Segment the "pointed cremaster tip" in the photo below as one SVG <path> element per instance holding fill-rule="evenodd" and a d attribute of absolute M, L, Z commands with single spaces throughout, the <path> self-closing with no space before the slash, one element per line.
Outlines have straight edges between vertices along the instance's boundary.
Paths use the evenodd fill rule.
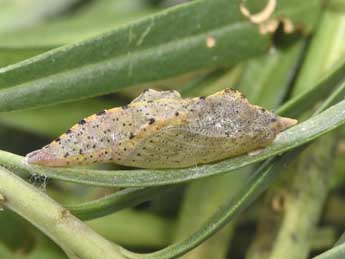
<path fill-rule="evenodd" d="M 281 130 L 283 130 L 294 125 L 298 123 L 299 122 L 295 119 L 284 117 L 279 117 L 279 122 Z"/>

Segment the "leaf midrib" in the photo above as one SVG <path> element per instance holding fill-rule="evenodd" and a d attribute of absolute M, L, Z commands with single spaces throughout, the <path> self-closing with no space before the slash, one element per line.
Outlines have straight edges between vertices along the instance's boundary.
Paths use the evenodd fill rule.
<path fill-rule="evenodd" d="M 89 63 L 67 70 L 62 70 L 56 73 L 48 75 L 13 86 L 3 87 L 0 93 L 9 89 L 19 89 L 26 86 L 26 85 L 47 80 L 52 80 L 57 78 L 55 77 L 60 77 L 61 74 L 66 74 L 66 77 L 70 77 L 76 74 L 87 74 L 91 71 L 95 71 L 97 67 L 101 66 L 105 67 L 111 65 L 117 61 L 117 63 L 125 63 L 129 60 L 134 59 L 138 56 L 141 58 L 145 55 L 149 56 L 156 51 L 156 46 L 152 46 L 128 53 L 107 59 L 102 60 L 98 62 L 93 62 Z M 253 26 L 248 22 L 241 21 L 227 26 L 223 26 L 218 29 L 209 31 L 202 33 L 193 35 L 192 37 L 184 38 L 167 42 L 158 46 L 160 47 L 160 50 L 164 49 L 164 53 L 172 51 L 176 46 L 176 41 L 179 45 L 183 45 L 182 42 L 194 42 L 194 44 L 199 44 L 198 39 L 205 37 L 205 48 L 207 48 L 206 43 L 206 37 L 210 35 L 215 37 L 223 31 L 230 30 L 240 27 Z M 58 49 L 50 51 L 47 53 L 42 54 L 19 63 L 2 68 L 0 68 L 0 77 L 2 73 L 6 73 L 7 71 L 11 71 L 23 65 L 27 65 L 33 63 L 38 59 L 43 57 L 48 58 L 53 55 L 56 51 L 61 50 L 59 47 Z M 132 56 L 129 59 L 128 56 Z"/>

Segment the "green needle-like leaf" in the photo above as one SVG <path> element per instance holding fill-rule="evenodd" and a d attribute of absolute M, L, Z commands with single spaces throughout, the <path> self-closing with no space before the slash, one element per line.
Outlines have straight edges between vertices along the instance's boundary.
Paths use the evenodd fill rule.
<path fill-rule="evenodd" d="M 0 69 L 0 111 L 7 111 L 30 108 L 70 101 L 113 92 L 127 86 L 165 78 L 203 68 L 234 64 L 251 57 L 265 53 L 269 45 L 270 37 L 259 33 L 258 27 L 241 14 L 239 7 L 241 0 L 199 0 L 174 7 L 131 24 L 125 25 L 115 30 L 83 42 L 61 47 L 16 64 Z M 312 0 L 300 2 L 283 0 L 278 3 L 275 15 L 288 17 L 294 22 L 302 23 L 306 30 L 310 30 L 317 16 L 320 5 L 318 1 Z M 215 44 L 207 45 L 209 37 L 213 38 Z"/>
<path fill-rule="evenodd" d="M 289 117 L 295 117 L 300 115 L 307 110 L 310 106 L 326 96 L 331 93 L 333 89 L 344 81 L 345 77 L 345 57 L 342 57 L 336 64 L 331 71 L 318 82 L 316 86 L 308 87 L 308 90 L 292 99 L 291 99 L 279 108 L 277 111 L 279 113 Z"/>
<path fill-rule="evenodd" d="M 172 188 L 171 186 L 158 186 L 160 187 L 136 188 L 129 188 L 119 191 L 96 200 L 91 201 L 79 204 L 78 205 L 66 206 L 65 207 L 70 210 L 72 214 L 78 217 L 83 220 L 89 220 L 107 215 L 128 207 L 137 205 L 143 202 L 148 200 L 157 194 Z"/>

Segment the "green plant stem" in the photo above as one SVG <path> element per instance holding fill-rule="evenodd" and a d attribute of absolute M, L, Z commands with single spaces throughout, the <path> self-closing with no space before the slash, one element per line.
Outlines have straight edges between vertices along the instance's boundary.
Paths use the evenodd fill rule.
<path fill-rule="evenodd" d="M 272 206 L 264 208 L 258 226 L 258 233 L 256 238 L 248 252 L 246 258 L 254 259 L 261 258 L 270 258 L 272 252 L 275 247 L 280 247 L 282 255 L 286 252 L 285 245 L 293 245 L 291 241 L 287 242 L 283 238 L 292 238 L 289 234 L 293 230 L 298 233 L 299 229 L 299 225 L 295 228 L 293 221 L 297 214 L 301 216 L 297 220 L 305 223 L 301 228 L 301 239 L 298 243 L 305 243 L 307 238 L 310 243 L 311 239 L 310 233 L 312 228 L 315 227 L 315 219 L 319 217 L 325 194 L 325 188 L 317 188 L 321 186 L 309 186 L 312 179 L 312 184 L 317 185 L 328 186 L 328 178 L 324 176 L 325 172 L 316 163 L 321 158 L 325 158 L 329 160 L 333 159 L 332 155 L 327 149 L 327 144 L 325 147 L 321 144 L 317 145 L 322 139 L 322 138 L 311 147 L 322 155 L 306 153 L 305 157 L 309 156 L 313 157 L 312 163 L 316 164 L 311 170 L 299 172 L 294 183 L 299 183 L 294 186 L 290 183 L 282 184 L 275 188 L 267 195 L 266 199 L 270 201 L 274 199 L 273 197 L 279 197 L 276 192 L 276 188 L 283 190 L 287 189 L 286 192 L 280 190 L 280 194 L 283 193 L 283 202 L 290 197 L 290 207 L 285 209 L 280 214 L 276 211 L 272 211 Z M 331 95 L 324 103 L 330 104 L 335 100 L 345 94 L 345 84 L 335 91 L 338 95 Z M 300 255 L 307 253 L 306 246 L 290 248 Z M 334 140 L 334 136 L 324 136 L 324 138 L 330 149 Z M 295 172 L 300 170 L 295 169 L 284 170 L 281 167 L 281 171 L 288 171 L 284 173 L 289 176 L 289 172 Z M 281 242 L 277 243 L 273 241 L 277 239 L 278 234 L 283 237 Z M 290 255 L 293 259 L 296 255 L 289 251 L 286 255 Z M 309 195 L 320 196 L 320 199 L 315 199 Z M 304 208 L 305 204 L 308 204 L 307 210 Z M 320 108 L 316 113 L 323 111 Z M 307 250 L 311 247 L 309 242 Z M 325 110 L 325 105 L 320 106 Z M 304 180 L 307 178 L 310 181 Z"/>
<path fill-rule="evenodd" d="M 317 224 L 321 215 L 323 205 L 328 193 L 330 172 L 332 172 L 332 150 L 334 147 L 334 135 L 328 135 L 319 140 L 307 149 L 299 159 L 296 174 L 291 182 L 286 187 L 286 192 L 284 210 L 284 218 L 279 228 L 278 234 L 269 258 L 271 259 L 278 258 L 294 259 L 307 258 L 311 247 L 312 234 L 315 230 Z"/>
<path fill-rule="evenodd" d="M 311 248 L 311 234 L 315 229 L 321 213 L 323 205 L 328 193 L 329 187 L 329 179 L 332 168 L 334 146 L 336 139 L 334 134 L 323 137 L 315 143 L 298 159 L 294 174 L 287 183 L 280 184 L 278 193 L 275 191 L 269 193 L 266 198 L 270 200 L 278 199 L 279 193 L 284 193 L 283 199 L 284 205 L 283 213 L 278 213 L 269 208 L 265 208 L 258 227 L 259 232 L 247 255 L 246 259 L 263 258 L 283 258 L 292 259 L 307 258 Z M 345 48 L 339 48 L 339 37 L 344 37 L 339 35 L 339 31 L 345 30 L 343 24 L 336 13 L 334 20 L 331 12 L 327 11 L 324 16 L 320 25 L 319 30 L 312 42 L 305 62 L 293 93 L 298 94 L 301 92 L 308 91 L 320 75 L 324 74 L 327 69 L 337 61 L 334 56 L 334 50 L 338 50 L 336 55 L 340 57 L 343 55 Z M 344 85 L 342 85 L 327 99 L 317 111 L 322 110 L 338 98 L 342 98 L 344 89 Z M 272 214 L 276 214 L 274 224 L 272 224 Z M 286 170 L 291 173 L 291 168 Z M 342 94 L 338 94 L 339 90 Z"/>
<path fill-rule="evenodd" d="M 329 191 L 330 185 L 330 180 L 334 158 L 334 149 L 337 139 L 335 133 L 323 137 L 311 146 L 297 161 L 297 169 L 292 181 L 285 187 L 290 191 L 287 191 L 286 206 L 283 220 L 278 233 L 277 238 L 272 250 L 271 259 L 284 257 L 288 259 L 303 258 L 307 258 L 311 248 L 311 234 L 315 229 L 321 215 L 324 203 Z M 345 48 L 343 43 L 345 38 L 342 32 L 345 28 L 344 15 L 340 13 L 335 13 L 331 11 L 326 11 L 323 16 L 319 28 L 312 42 L 295 88 L 295 94 L 306 90 L 305 85 L 311 85 L 328 69 L 345 54 Z M 319 109 L 320 111 L 329 105 L 328 101 L 325 101 Z M 344 87 L 339 87 L 338 91 L 342 91 Z M 338 95 L 337 91 L 334 91 L 332 95 Z M 335 100 L 331 95 L 329 100 Z M 296 237 L 296 239 L 290 237 Z"/>
<path fill-rule="evenodd" d="M 53 240 L 72 258 L 94 259 L 95 258 L 116 258 L 120 259 L 125 257 L 119 253 L 119 246 L 113 244 L 108 241 L 93 231 L 70 213 L 69 211 L 61 206 L 49 197 L 4 168 L 0 168 L 0 192 L 5 199 L 4 204 L 6 208 L 10 209 L 25 218 L 42 231 Z"/>

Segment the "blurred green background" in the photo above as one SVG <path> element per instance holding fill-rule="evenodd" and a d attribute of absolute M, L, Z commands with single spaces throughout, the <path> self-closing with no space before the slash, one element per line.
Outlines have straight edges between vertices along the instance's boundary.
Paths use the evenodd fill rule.
<path fill-rule="evenodd" d="M 186 97 L 207 95 L 228 87 L 240 89 L 250 101 L 266 108 L 275 110 L 284 102 L 311 87 L 337 63 L 345 57 L 345 1 L 308 1 L 298 6 L 296 1 L 282 1 L 278 14 L 281 24 L 272 35 L 258 35 L 256 24 L 243 35 L 235 31 L 233 37 L 246 42 L 226 41 L 223 49 L 216 53 L 219 60 L 213 63 L 201 54 L 200 61 L 189 56 L 184 60 L 173 59 L 166 61 L 177 70 L 168 71 L 147 76 L 138 67 L 138 79 L 124 80 L 115 91 L 109 90 L 112 86 L 99 92 L 87 94 L 82 98 L 77 98 L 71 94 L 58 100 L 42 98 L 42 106 L 38 95 L 35 103 L 20 103 L 15 107 L 8 104 L 1 105 L 0 122 L 0 149 L 22 155 L 47 144 L 82 118 L 104 109 L 127 104 L 145 88 L 164 89 L 176 89 Z M 345 132 L 342 128 L 317 141 L 286 169 L 290 171 L 269 187 L 268 191 L 237 218 L 199 247 L 180 258 L 201 259 L 309 258 L 332 247 L 345 228 L 345 173 Z M 4 0 L 0 2 L 0 74 L 6 72 L 10 65 L 53 49 L 92 38 L 117 28 L 126 28 L 131 22 L 178 7 L 185 2 L 195 2 L 199 1 L 155 0 Z M 238 193 L 251 176 L 251 168 L 240 169 L 238 173 L 215 176 L 175 186 L 133 207 L 86 222 L 96 231 L 108 239 L 133 251 L 142 252 L 151 252 L 183 239 L 202 225 L 226 200 Z M 3 208 L 0 212 L 0 258 L 66 258 L 65 254 L 54 243 L 28 222 L 9 210 Z M 93 187 L 51 180 L 42 180 L 29 176 L 27 180 L 62 204 L 76 204 L 108 195 L 119 190 L 112 188 Z M 0 88 L 6 90 L 8 86 L 25 84 L 11 75 L 7 78 L 0 78 Z M 233 60 L 222 61 L 221 54 L 227 51 L 227 45 L 230 52 L 233 46 L 243 50 L 244 54 L 231 53 Z M 289 15 L 296 28 L 295 32 L 287 34 L 284 30 L 283 18 Z M 209 21 L 204 19 L 205 26 L 218 26 L 222 18 L 222 13 L 212 15 Z M 265 6 L 265 1 L 255 1 L 253 12 L 260 10 Z M 183 16 L 175 18 L 192 22 L 197 13 L 187 13 L 188 19 Z M 156 52 L 160 51 L 160 39 L 158 35 L 152 42 L 142 44 L 157 44 Z M 118 169 L 116 165 L 100 165 L 95 168 Z M 312 113 L 300 114 L 302 120 Z M 52 66 L 47 67 L 47 76 L 51 72 Z M 172 30 L 178 40 L 182 36 Z M 169 70 L 168 66 L 162 66 L 162 71 Z M 169 24 L 164 24 L 169 35 Z M 32 98 L 23 95 L 23 101 Z M 227 31 L 224 37 L 230 37 Z M 121 87 L 126 84 L 132 87 Z M 183 64 L 189 62 L 196 65 Z M 95 88 L 102 86 L 95 84 Z"/>

